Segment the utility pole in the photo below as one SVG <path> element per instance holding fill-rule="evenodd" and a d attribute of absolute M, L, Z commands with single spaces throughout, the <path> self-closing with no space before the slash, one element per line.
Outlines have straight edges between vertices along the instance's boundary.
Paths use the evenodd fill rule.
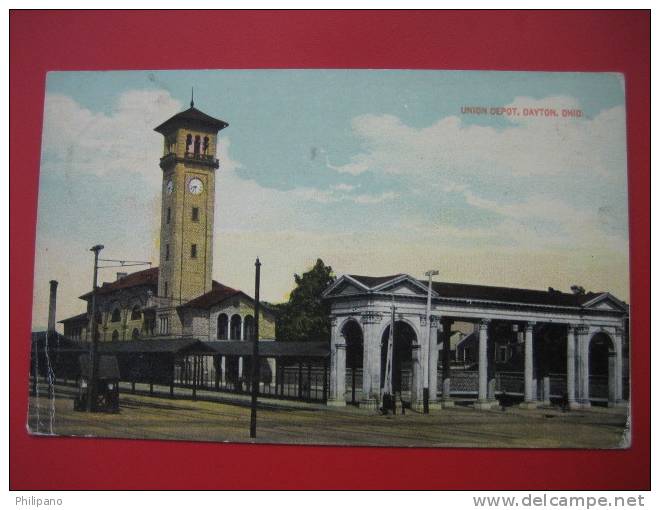
<path fill-rule="evenodd" d="M 250 431 L 250 438 L 256 438 L 257 402 L 257 398 L 259 386 L 259 324 L 260 302 L 260 270 L 261 264 L 258 257 L 255 262 L 255 287 L 254 310 L 255 324 L 254 324 L 252 361 L 251 366 L 251 408 Z"/>
<path fill-rule="evenodd" d="M 107 268 L 151 265 L 151 262 L 147 261 L 107 259 L 100 259 L 99 254 L 104 247 L 101 243 L 90 248 L 94 255 L 93 285 L 91 299 L 91 310 L 89 322 L 89 330 L 91 333 L 91 341 L 89 351 L 89 369 L 90 371 L 88 383 L 86 412 L 91 412 L 96 410 L 97 387 L 98 371 L 98 325 L 96 319 L 96 297 L 98 286 L 98 270 Z M 99 262 L 112 264 L 99 266 Z"/>
<path fill-rule="evenodd" d="M 381 396 L 381 401 L 383 413 L 387 414 L 389 410 L 394 408 L 395 391 L 393 378 L 394 362 L 394 341 L 395 319 L 395 312 L 394 293 L 392 295 L 390 326 L 386 349 L 386 356 L 385 375 L 383 383 L 383 388 Z"/>
<path fill-rule="evenodd" d="M 88 383 L 87 406 L 87 412 L 93 411 L 97 407 L 92 403 L 96 400 L 97 370 L 97 340 L 98 330 L 96 318 L 96 299 L 99 253 L 105 247 L 102 245 L 95 245 L 90 249 L 94 254 L 93 287 L 91 301 L 91 316 L 90 321 L 91 341 L 89 359 L 89 364 L 90 374 Z"/>
<path fill-rule="evenodd" d="M 432 347 L 431 343 L 431 306 L 432 284 L 433 275 L 438 275 L 440 271 L 434 270 L 430 270 L 425 273 L 428 278 L 427 305 L 426 310 L 427 332 L 427 344 L 428 348 L 427 353 L 426 373 L 424 378 L 423 399 L 423 414 L 429 414 L 429 390 L 431 382 L 430 380 L 431 366 L 432 359 L 431 352 Z"/>

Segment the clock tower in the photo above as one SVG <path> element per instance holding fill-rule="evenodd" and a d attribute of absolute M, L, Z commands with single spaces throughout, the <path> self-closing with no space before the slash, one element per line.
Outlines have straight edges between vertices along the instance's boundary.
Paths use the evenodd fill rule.
<path fill-rule="evenodd" d="M 219 165 L 216 154 L 217 133 L 228 126 L 226 122 L 212 117 L 195 108 L 192 100 L 190 108 L 173 116 L 154 129 L 164 136 L 164 147 L 160 165 L 163 172 L 158 295 L 162 307 L 173 311 L 175 307 L 210 291 L 212 284 L 212 261 L 215 179 L 215 172 Z M 161 317 L 160 333 L 180 334 L 180 325 L 173 323 L 170 313 L 170 325 L 164 324 Z"/>

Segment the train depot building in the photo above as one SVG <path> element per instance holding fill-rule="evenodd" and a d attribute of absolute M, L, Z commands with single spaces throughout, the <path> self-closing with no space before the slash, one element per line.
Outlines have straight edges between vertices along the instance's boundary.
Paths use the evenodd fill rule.
<path fill-rule="evenodd" d="M 312 338 L 307 342 L 275 341 L 276 310 L 265 304 L 259 316 L 260 394 L 272 397 L 315 401 L 341 406 L 352 403 L 370 411 L 381 406 L 386 348 L 393 323 L 392 389 L 408 407 L 419 409 L 424 387 L 428 387 L 430 406 L 437 409 L 467 402 L 482 410 L 510 401 L 528 408 L 562 402 L 569 408 L 583 408 L 595 403 L 620 406 L 628 397 L 628 306 L 608 292 L 533 290 L 434 282 L 430 290 L 431 308 L 428 314 L 429 284 L 406 274 L 379 277 L 342 275 L 323 293 L 331 309 L 331 344 Z M 87 304 L 84 313 L 62 320 L 64 335 L 55 332 L 56 282 L 51 282 L 51 301 L 48 332 L 32 333 L 33 372 L 42 375 L 54 367 L 55 379 L 76 379 L 74 357 L 89 350 L 92 326 L 98 329 L 99 353 L 118 356 L 121 383 L 168 385 L 173 396 L 175 387 L 234 392 L 249 392 L 251 341 L 255 333 L 254 300 L 248 293 L 212 280 L 213 255 L 216 155 L 218 132 L 229 125 L 196 109 L 192 101 L 189 109 L 178 113 L 154 129 L 163 135 L 160 248 L 159 266 L 129 274 L 118 273 L 115 281 L 103 283 L 95 292 L 95 310 L 92 310 L 92 291 L 79 297 Z"/>

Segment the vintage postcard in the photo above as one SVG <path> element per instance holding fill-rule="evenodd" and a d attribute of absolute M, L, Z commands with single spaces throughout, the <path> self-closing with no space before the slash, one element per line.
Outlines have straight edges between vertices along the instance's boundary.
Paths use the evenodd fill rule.
<path fill-rule="evenodd" d="M 466 71 L 354 70 L 210 70 L 200 71 L 54 72 L 47 75 L 41 152 L 28 423 L 32 434 L 49 435 L 334 445 L 530 448 L 627 448 L 630 444 L 628 210 L 624 79 L 621 74 Z"/>

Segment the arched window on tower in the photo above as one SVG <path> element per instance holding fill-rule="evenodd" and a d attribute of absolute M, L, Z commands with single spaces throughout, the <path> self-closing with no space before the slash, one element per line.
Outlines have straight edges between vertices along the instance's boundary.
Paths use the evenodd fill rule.
<path fill-rule="evenodd" d="M 197 157 L 200 153 L 200 143 L 201 145 L 200 136 L 198 135 L 195 136 L 194 147 L 194 153 Z"/>
<path fill-rule="evenodd" d="M 112 313 L 111 318 L 111 322 L 120 322 L 121 318 L 120 310 L 117 308 L 115 308 Z"/>
<path fill-rule="evenodd" d="M 203 140 L 202 151 L 203 154 L 206 155 L 208 154 L 209 144 L 209 137 L 207 136 L 205 136 Z"/>
<path fill-rule="evenodd" d="M 189 132 L 186 137 L 186 148 L 185 152 L 187 153 L 191 153 L 192 151 L 193 139 L 192 141 L 192 136 Z"/>
<path fill-rule="evenodd" d="M 217 329 L 217 339 L 224 340 L 228 339 L 228 316 L 223 313 L 218 316 Z"/>

